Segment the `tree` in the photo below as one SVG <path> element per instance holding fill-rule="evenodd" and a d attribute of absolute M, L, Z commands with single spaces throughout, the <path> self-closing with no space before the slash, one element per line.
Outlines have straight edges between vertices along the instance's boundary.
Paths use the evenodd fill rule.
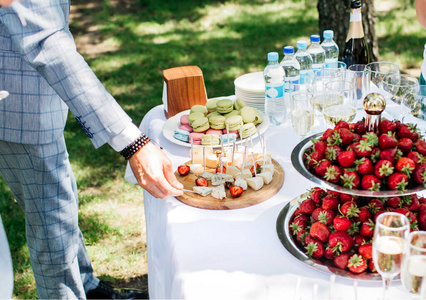
<path fill-rule="evenodd" d="M 334 31 L 335 38 L 334 38 L 339 47 L 340 52 L 339 59 L 341 59 L 342 54 L 345 44 L 347 33 L 349 28 L 350 8 L 351 0 L 318 0 L 317 6 L 319 14 L 319 28 L 320 32 L 329 29 Z M 363 3 L 362 12 L 364 31 L 369 49 L 371 62 L 379 60 L 379 56 L 377 39 L 375 31 L 376 16 L 374 6 L 374 0 L 362 0 Z"/>

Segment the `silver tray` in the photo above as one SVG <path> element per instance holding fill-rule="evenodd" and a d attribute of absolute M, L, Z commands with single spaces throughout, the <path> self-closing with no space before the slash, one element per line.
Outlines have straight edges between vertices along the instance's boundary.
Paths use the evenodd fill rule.
<path fill-rule="evenodd" d="M 358 274 L 353 273 L 347 270 L 343 270 L 334 266 L 332 262 L 326 259 L 322 260 L 311 259 L 301 250 L 300 250 L 292 236 L 289 229 L 290 220 L 299 203 L 300 202 L 307 198 L 309 193 L 304 193 L 290 201 L 290 202 L 286 204 L 279 214 L 277 219 L 276 228 L 278 236 L 283 246 L 297 259 L 303 263 L 315 269 L 328 274 L 335 274 L 338 276 L 350 279 L 366 281 L 381 281 L 381 276 L 376 273 L 371 273 L 365 272 Z"/>
<path fill-rule="evenodd" d="M 311 138 L 315 138 L 320 137 L 323 133 L 319 133 L 306 138 L 296 145 L 291 154 L 291 160 L 294 167 L 300 174 L 309 180 L 313 182 L 321 187 L 331 190 L 358 196 L 371 197 L 389 197 L 409 195 L 423 191 L 425 189 L 421 186 L 411 189 L 407 189 L 403 192 L 390 190 L 386 191 L 373 191 L 353 189 L 348 189 L 332 183 L 330 183 L 315 176 L 315 175 L 308 171 L 303 162 L 303 155 L 306 150 L 312 145 Z"/>

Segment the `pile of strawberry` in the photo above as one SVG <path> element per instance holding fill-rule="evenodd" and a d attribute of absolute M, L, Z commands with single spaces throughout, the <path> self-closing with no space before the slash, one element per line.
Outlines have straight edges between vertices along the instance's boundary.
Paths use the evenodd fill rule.
<path fill-rule="evenodd" d="M 367 132 L 364 120 L 349 124 L 342 120 L 332 129 L 327 129 L 319 139 L 312 141 L 313 145 L 304 153 L 303 160 L 308 170 L 323 180 L 351 189 L 371 190 L 375 191 L 384 190 L 398 190 L 403 191 L 421 185 L 426 186 L 426 142 L 421 137 L 415 125 L 402 123 L 398 121 L 394 122 L 384 119 L 380 122 L 378 132 Z"/>
<path fill-rule="evenodd" d="M 329 191 L 316 187 L 310 190 L 308 198 L 302 201 L 291 218 L 289 226 L 291 233 L 299 248 L 312 258 L 322 261 L 328 260 L 340 269 L 347 269 L 355 273 L 367 272 L 376 272 L 372 258 L 372 239 L 374 232 L 375 220 L 381 213 L 389 211 L 400 213 L 407 216 L 411 224 L 411 230 L 426 230 L 426 198 L 420 198 L 415 194 L 400 197 L 376 198 L 358 197 L 333 191 Z"/>

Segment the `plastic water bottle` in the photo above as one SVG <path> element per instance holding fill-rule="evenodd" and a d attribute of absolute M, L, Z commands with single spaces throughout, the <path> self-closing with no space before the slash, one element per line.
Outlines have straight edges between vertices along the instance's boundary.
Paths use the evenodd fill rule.
<path fill-rule="evenodd" d="M 297 89 L 300 83 L 300 65 L 295 57 L 294 52 L 294 46 L 287 46 L 283 48 L 284 57 L 280 64 L 284 70 L 285 74 L 284 89 L 284 100 L 286 104 L 286 110 L 287 108 L 286 117 L 290 116 L 289 115 L 289 109 L 291 106 L 291 92 Z"/>
<path fill-rule="evenodd" d="M 300 84 L 302 89 L 304 85 L 307 89 L 308 84 L 310 84 L 313 78 L 312 64 L 313 64 L 312 58 L 311 56 L 307 51 L 307 42 L 305 41 L 297 41 L 297 49 L 298 49 L 295 55 L 296 59 L 297 59 L 300 65 Z"/>
<path fill-rule="evenodd" d="M 285 121 L 286 113 L 286 105 L 284 99 L 284 84 L 285 74 L 284 70 L 278 61 L 279 56 L 277 52 L 270 52 L 267 57 L 268 59 L 268 64 L 265 68 L 263 73 L 265 82 L 265 114 L 269 117 L 270 123 L 273 126 L 279 125 Z"/>
<path fill-rule="evenodd" d="M 315 71 L 323 69 L 325 61 L 325 52 L 321 45 L 320 44 L 320 36 L 318 35 L 311 35 L 310 39 L 311 43 L 311 44 L 307 50 L 310 55 L 311 55 L 313 62 L 312 66 L 312 70 L 313 70 L 315 74 Z"/>
<path fill-rule="evenodd" d="M 324 39 L 321 45 L 325 52 L 325 63 L 335 62 L 338 61 L 339 52 L 339 48 L 338 46 L 333 39 L 334 37 L 334 32 L 331 30 L 325 30 L 323 33 L 323 37 Z"/>
<path fill-rule="evenodd" d="M 419 83 L 421 85 L 426 85 L 426 53 L 426 45 L 425 43 L 423 57 L 424 59 L 421 68 L 421 73 Z"/>

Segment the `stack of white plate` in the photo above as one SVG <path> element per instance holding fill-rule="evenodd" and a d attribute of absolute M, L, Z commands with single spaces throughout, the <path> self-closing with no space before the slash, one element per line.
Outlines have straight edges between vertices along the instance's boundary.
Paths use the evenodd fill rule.
<path fill-rule="evenodd" d="M 262 112 L 264 112 L 265 94 L 265 87 L 263 75 L 263 72 L 256 72 L 252 73 L 245 74 L 235 79 L 234 83 L 235 87 L 235 93 L 236 97 L 244 100 L 247 105 L 256 108 Z"/>

